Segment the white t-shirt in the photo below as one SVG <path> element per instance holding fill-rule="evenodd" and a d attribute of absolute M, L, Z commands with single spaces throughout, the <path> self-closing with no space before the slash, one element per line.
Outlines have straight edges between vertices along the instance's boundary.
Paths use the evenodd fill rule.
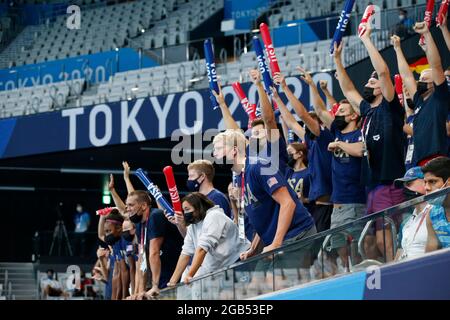
<path fill-rule="evenodd" d="M 427 241 L 428 234 L 426 224 L 426 215 L 428 214 L 430 207 L 428 204 L 421 212 L 417 212 L 416 208 L 413 213 L 404 225 L 402 231 L 402 237 L 401 244 L 403 252 L 399 260 L 411 259 L 420 256 L 424 254 Z"/>
<path fill-rule="evenodd" d="M 247 250 L 250 246 L 250 242 L 246 239 L 244 240 L 239 237 L 239 232 L 238 228 L 230 218 L 224 212 L 219 206 L 215 206 L 208 210 L 204 220 L 188 226 L 187 231 L 182 250 L 182 254 L 192 256 L 195 254 L 195 250 L 199 247 L 205 250 L 207 253 L 201 267 L 197 272 L 195 276 L 199 276 L 219 269 L 230 265 L 237 261 L 241 253 Z"/>

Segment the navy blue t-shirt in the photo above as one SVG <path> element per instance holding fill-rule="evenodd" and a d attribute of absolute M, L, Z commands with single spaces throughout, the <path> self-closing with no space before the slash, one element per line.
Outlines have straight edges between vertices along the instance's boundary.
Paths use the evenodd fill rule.
<path fill-rule="evenodd" d="M 223 209 L 225 214 L 233 220 L 233 216 L 228 199 L 223 193 L 216 189 L 213 189 L 211 192 L 206 195 L 209 200 L 210 200 Z"/>
<path fill-rule="evenodd" d="M 413 151 L 414 145 L 412 136 L 407 136 L 406 138 L 405 163 L 405 169 L 406 171 L 413 167 L 414 167 L 414 165 L 412 161 Z M 406 120 L 406 124 L 410 125 L 413 129 L 413 125 L 414 115 L 415 114 L 408 116 Z"/>
<path fill-rule="evenodd" d="M 151 212 L 149 219 L 149 228 L 148 230 L 149 240 L 163 237 L 163 242 L 160 251 L 161 267 L 161 271 L 159 284 L 159 288 L 165 288 L 171 277 L 175 269 L 183 245 L 184 239 L 180 234 L 176 226 L 168 221 L 162 210 L 156 209 Z"/>
<path fill-rule="evenodd" d="M 450 157 L 450 136 L 447 135 L 447 141 L 448 151 L 447 156 Z M 450 122 L 450 113 L 449 111 L 447 118 L 447 122 Z"/>
<path fill-rule="evenodd" d="M 336 149 L 332 154 L 332 179 L 333 193 L 332 191 L 331 201 L 336 204 L 365 203 L 365 187 L 361 183 L 361 167 L 362 157 L 356 157 L 352 156 L 340 149 Z M 347 133 L 343 133 L 336 128 L 333 122 L 331 129 L 331 133 L 335 137 L 334 141 L 340 141 L 348 143 L 357 143 L 362 141 L 361 131 L 358 129 Z"/>
<path fill-rule="evenodd" d="M 396 94 L 394 94 L 394 99 L 390 102 L 383 98 L 382 102 L 376 107 L 372 108 L 370 104 L 364 100 L 360 103 L 360 107 L 363 124 L 362 130 L 368 152 L 362 162 L 362 175 L 363 183 L 371 189 L 381 184 L 391 184 L 394 180 L 403 176 L 405 172 L 404 159 L 405 159 L 404 146 L 406 142 L 403 130 L 405 110 L 400 103 Z"/>
<path fill-rule="evenodd" d="M 295 193 L 301 192 L 303 198 L 308 198 L 310 186 L 311 173 L 308 167 L 304 169 L 299 171 L 295 171 L 289 167 L 286 172 L 286 178 L 288 183 Z M 310 213 L 313 207 L 312 202 L 307 204 L 303 203 L 305 207 Z"/>
<path fill-rule="evenodd" d="M 449 110 L 449 103 L 450 97 L 446 80 L 440 86 L 434 85 L 434 92 L 426 101 L 416 92 L 414 96 L 415 114 L 413 122 L 414 131 L 413 140 L 414 144 L 413 163 L 415 165 L 422 160 L 436 154 L 446 155 L 448 150 L 446 128 L 446 121 Z"/>
<path fill-rule="evenodd" d="M 309 229 L 314 225 L 314 221 L 309 213 L 299 200 L 293 190 L 289 186 L 284 176 L 279 170 L 272 174 L 265 174 L 263 169 L 267 170 L 271 163 L 266 159 L 260 159 L 255 164 L 250 164 L 247 157 L 245 169 L 245 195 L 244 199 L 245 205 L 244 207 L 251 223 L 266 246 L 272 244 L 277 229 L 280 206 L 272 197 L 273 193 L 282 187 L 286 187 L 292 199 L 296 205 L 292 221 L 286 234 L 284 240 L 292 238 L 304 231 Z"/>
<path fill-rule="evenodd" d="M 311 173 L 311 182 L 308 200 L 314 201 L 320 197 L 326 195 L 331 195 L 332 191 L 331 166 L 331 155 L 328 149 L 329 143 L 333 141 L 333 137 L 328 129 L 321 127 L 319 136 L 312 139 L 305 133 L 305 142 L 308 149 L 308 160 Z"/>
<path fill-rule="evenodd" d="M 107 277 L 107 281 L 105 287 L 105 300 L 111 300 L 112 294 L 112 284 L 113 272 L 115 260 L 113 255 L 111 253 L 108 259 L 109 259 L 109 268 Z"/>

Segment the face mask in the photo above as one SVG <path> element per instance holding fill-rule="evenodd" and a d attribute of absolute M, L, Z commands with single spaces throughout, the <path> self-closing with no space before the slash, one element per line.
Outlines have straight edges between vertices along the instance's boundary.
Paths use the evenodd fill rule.
<path fill-rule="evenodd" d="M 295 165 L 297 161 L 292 154 L 289 154 L 288 157 L 288 163 L 287 163 L 289 167 L 293 168 Z"/>
<path fill-rule="evenodd" d="M 405 201 L 408 201 L 415 198 L 419 196 L 421 196 L 421 194 L 417 192 L 411 190 L 407 188 L 404 188 L 403 191 L 403 193 L 405 197 Z"/>
<path fill-rule="evenodd" d="M 448 194 L 444 194 L 444 195 L 428 200 L 428 202 L 430 205 L 439 206 L 443 206 L 443 202 L 444 202 Z M 447 185 L 448 180 L 442 187 L 437 190 L 437 191 L 445 189 L 447 186 Z"/>
<path fill-rule="evenodd" d="M 403 15 L 399 15 L 399 18 L 402 22 L 405 18 L 405 16 Z"/>
<path fill-rule="evenodd" d="M 408 99 L 407 98 L 406 103 L 408 107 L 408 108 L 412 109 L 416 108 L 415 107 L 414 103 L 412 99 Z"/>
<path fill-rule="evenodd" d="M 375 99 L 377 97 L 373 94 L 374 92 L 374 88 L 366 87 L 364 87 L 363 97 L 368 103 L 372 103 Z"/>
<path fill-rule="evenodd" d="M 120 240 L 120 237 L 115 237 L 112 233 L 110 234 L 105 237 L 105 241 L 107 244 L 112 246 L 113 245 L 118 241 Z"/>
<path fill-rule="evenodd" d="M 81 206 L 77 206 L 76 211 L 80 213 L 82 213 L 82 207 Z"/>
<path fill-rule="evenodd" d="M 231 163 L 227 163 L 228 161 L 225 155 L 221 160 L 220 163 L 216 163 L 221 169 L 228 172 L 229 171 L 231 171 L 233 164 Z"/>
<path fill-rule="evenodd" d="M 132 242 L 134 239 L 134 234 L 131 234 L 129 230 L 128 231 L 124 231 L 122 234 L 123 239 L 129 242 Z"/>
<path fill-rule="evenodd" d="M 339 116 L 335 116 L 334 123 L 335 127 L 340 131 L 344 130 L 347 126 L 348 124 L 345 119 L 346 116 L 341 115 Z"/>
<path fill-rule="evenodd" d="M 189 212 L 185 212 L 183 213 L 184 219 L 186 224 L 195 224 L 194 218 L 193 211 Z"/>
<path fill-rule="evenodd" d="M 191 192 L 195 192 L 199 191 L 201 183 L 200 183 L 196 180 L 199 178 L 192 180 L 187 180 L 186 184 L 187 190 Z"/>
<path fill-rule="evenodd" d="M 134 223 L 135 224 L 140 223 L 142 220 L 142 216 L 137 214 L 138 213 L 134 214 L 129 217 L 130 221 Z"/>
<path fill-rule="evenodd" d="M 417 91 L 419 95 L 422 95 L 428 91 L 428 83 L 426 82 L 419 81 L 417 85 Z"/>

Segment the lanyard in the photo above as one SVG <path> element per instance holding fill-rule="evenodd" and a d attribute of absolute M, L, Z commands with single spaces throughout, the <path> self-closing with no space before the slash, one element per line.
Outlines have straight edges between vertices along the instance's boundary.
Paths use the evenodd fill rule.
<path fill-rule="evenodd" d="M 424 220 L 428 214 L 431 209 L 431 208 L 432 207 L 427 205 L 422 211 L 423 215 L 422 216 L 421 221 L 420 219 L 419 225 L 418 225 L 414 234 L 413 241 L 414 241 L 419 229 L 420 229 L 421 226 Z M 424 212 L 425 210 L 425 213 L 423 213 Z"/>
<path fill-rule="evenodd" d="M 143 223 L 143 229 L 141 229 L 141 238 L 140 242 L 141 248 L 144 248 L 144 246 L 146 243 L 147 223 L 148 219 L 146 219 Z"/>

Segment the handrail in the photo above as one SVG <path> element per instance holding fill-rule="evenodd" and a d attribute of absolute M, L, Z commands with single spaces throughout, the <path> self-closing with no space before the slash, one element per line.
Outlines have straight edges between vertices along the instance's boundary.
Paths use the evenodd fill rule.
<path fill-rule="evenodd" d="M 362 223 L 382 218 L 386 219 L 388 215 L 392 214 L 399 210 L 414 206 L 418 204 L 450 193 L 450 187 L 445 188 L 447 189 L 440 190 L 427 195 L 423 195 L 395 206 L 382 210 L 329 230 L 324 231 L 298 241 L 283 245 L 282 247 L 257 255 L 246 260 L 235 263 L 227 267 L 222 268 L 216 271 L 205 274 L 194 278 L 191 283 L 197 282 L 210 277 L 218 275 L 226 271 L 235 269 L 238 267 L 256 262 L 272 256 L 293 247 L 299 246 L 303 247 L 314 242 L 322 238 L 327 238 L 332 236 L 354 226 L 360 225 Z M 175 286 L 161 290 L 161 294 L 162 294 L 186 285 L 179 283 L 175 285 Z"/>

